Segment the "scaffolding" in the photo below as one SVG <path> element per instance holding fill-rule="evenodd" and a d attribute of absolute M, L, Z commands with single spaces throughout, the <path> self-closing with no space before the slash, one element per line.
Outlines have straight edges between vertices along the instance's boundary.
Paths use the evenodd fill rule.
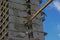
<path fill-rule="evenodd" d="M 8 40 L 8 26 L 9 20 L 8 22 L 9 15 L 8 14 L 9 10 L 8 12 L 9 9 L 8 4 L 9 6 L 8 0 L 1 0 L 0 3 L 0 40 Z"/>

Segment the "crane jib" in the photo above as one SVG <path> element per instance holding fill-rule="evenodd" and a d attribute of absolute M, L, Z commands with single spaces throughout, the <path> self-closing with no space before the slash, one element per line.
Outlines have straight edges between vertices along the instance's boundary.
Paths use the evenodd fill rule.
<path fill-rule="evenodd" d="M 53 0 L 48 0 L 45 5 L 41 6 L 43 7 L 41 8 L 29 19 L 25 24 L 26 24 L 35 18 L 38 14 L 42 12 L 42 10 L 46 8 Z"/>

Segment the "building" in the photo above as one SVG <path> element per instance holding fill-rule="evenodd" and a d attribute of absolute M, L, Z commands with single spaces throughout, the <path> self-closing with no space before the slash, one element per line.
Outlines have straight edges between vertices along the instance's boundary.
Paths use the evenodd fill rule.
<path fill-rule="evenodd" d="M 9 10 L 8 12 L 9 8 L 8 6 L 9 4 L 8 0 L 2 1 L 4 0 L 0 0 L 0 40 L 6 40 L 8 37 L 8 28 L 9 24 L 8 26 L 9 22 L 9 19 L 8 21 L 9 17 L 9 12 L 8 14 Z"/>
<path fill-rule="evenodd" d="M 45 13 L 43 12 L 40 14 L 34 19 L 26 25 L 23 24 L 28 21 L 31 16 L 34 15 L 35 12 L 39 10 L 38 9 L 41 7 L 39 6 L 42 2 L 42 0 L 0 0 L 0 40 L 44 40 L 45 38 L 45 34 L 46 34 L 43 30 L 43 21 L 46 19 L 44 17 Z"/>

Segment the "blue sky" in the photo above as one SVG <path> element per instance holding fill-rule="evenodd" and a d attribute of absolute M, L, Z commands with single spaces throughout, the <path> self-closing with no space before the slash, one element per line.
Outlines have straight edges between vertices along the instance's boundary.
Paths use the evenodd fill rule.
<path fill-rule="evenodd" d="M 60 0 L 54 0 L 52 3 L 43 10 L 47 15 L 46 19 L 43 24 L 44 28 L 44 31 L 48 33 L 48 35 L 47 35 L 45 40 L 60 40 Z M 44 4 L 46 0 L 43 0 L 42 6 Z"/>

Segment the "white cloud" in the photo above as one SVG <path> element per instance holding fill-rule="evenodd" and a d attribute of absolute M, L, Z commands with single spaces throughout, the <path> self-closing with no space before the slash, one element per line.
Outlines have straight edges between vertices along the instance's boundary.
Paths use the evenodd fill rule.
<path fill-rule="evenodd" d="M 59 11 L 60 11 L 60 4 L 59 0 L 53 2 L 55 8 Z"/>
<path fill-rule="evenodd" d="M 57 35 L 60 39 L 60 24 L 57 24 L 56 28 L 58 33 Z"/>
<path fill-rule="evenodd" d="M 57 28 L 60 32 L 60 25 L 57 25 Z"/>
<path fill-rule="evenodd" d="M 60 37 L 60 34 L 58 34 L 58 37 Z"/>

